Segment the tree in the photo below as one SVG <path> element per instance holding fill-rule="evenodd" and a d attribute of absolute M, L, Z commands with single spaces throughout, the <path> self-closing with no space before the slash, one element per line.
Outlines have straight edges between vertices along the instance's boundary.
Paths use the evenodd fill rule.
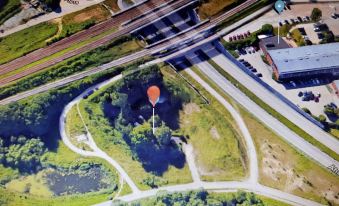
<path fill-rule="evenodd" d="M 319 115 L 318 119 L 321 123 L 325 123 L 326 121 L 326 117 L 325 116 L 321 114 L 322 115 Z"/>
<path fill-rule="evenodd" d="M 264 24 L 261 29 L 262 31 L 262 33 L 267 34 L 272 34 L 273 32 L 273 26 L 270 24 Z"/>
<path fill-rule="evenodd" d="M 311 15 L 311 20 L 314 21 L 319 21 L 321 19 L 322 15 L 322 11 L 318 8 L 313 8 Z"/>
<path fill-rule="evenodd" d="M 172 135 L 171 132 L 170 128 L 168 127 L 163 123 L 160 127 L 156 128 L 155 135 L 156 138 L 160 145 L 169 145 L 171 140 Z"/>

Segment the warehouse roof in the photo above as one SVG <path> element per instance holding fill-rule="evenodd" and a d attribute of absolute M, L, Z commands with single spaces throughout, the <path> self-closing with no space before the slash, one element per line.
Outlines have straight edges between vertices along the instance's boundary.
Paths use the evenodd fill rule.
<path fill-rule="evenodd" d="M 280 74 L 285 73 L 290 73 L 311 71 L 320 70 L 327 68 L 339 68 L 339 43 L 331 43 L 329 44 L 314 45 L 295 48 L 291 48 L 275 50 L 270 50 L 269 53 Z"/>

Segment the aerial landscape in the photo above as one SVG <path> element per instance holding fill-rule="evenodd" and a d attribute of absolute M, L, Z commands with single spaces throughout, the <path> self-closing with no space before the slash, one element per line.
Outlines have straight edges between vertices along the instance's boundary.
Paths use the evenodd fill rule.
<path fill-rule="evenodd" d="M 0 206 L 128 206 L 173 206 L 295 206 L 339 205 L 339 1 L 334 0 L 81 0 L 0 0 Z"/>

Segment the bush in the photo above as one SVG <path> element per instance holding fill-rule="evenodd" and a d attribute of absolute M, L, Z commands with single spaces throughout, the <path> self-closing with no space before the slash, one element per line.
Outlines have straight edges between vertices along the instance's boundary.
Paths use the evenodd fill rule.
<path fill-rule="evenodd" d="M 262 33 L 265 34 L 273 34 L 273 26 L 270 24 L 264 24 L 261 29 Z"/>
<path fill-rule="evenodd" d="M 322 16 L 322 11 L 318 8 L 313 8 L 310 18 L 311 18 L 311 20 L 315 22 L 320 20 Z"/>

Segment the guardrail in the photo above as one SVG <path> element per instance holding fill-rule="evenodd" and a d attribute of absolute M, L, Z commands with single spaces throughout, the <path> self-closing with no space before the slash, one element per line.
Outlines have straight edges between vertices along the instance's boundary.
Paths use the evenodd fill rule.
<path fill-rule="evenodd" d="M 248 70 L 245 66 L 232 56 L 223 46 L 218 40 L 214 40 L 213 43 L 219 52 L 223 53 L 223 54 L 243 71 L 254 79 L 264 87 L 289 106 L 314 124 L 322 129 L 325 129 L 324 125 L 319 122 L 320 121 L 315 120 L 312 116 L 305 112 L 294 104 L 289 100 L 273 88 L 261 79 Z"/>

